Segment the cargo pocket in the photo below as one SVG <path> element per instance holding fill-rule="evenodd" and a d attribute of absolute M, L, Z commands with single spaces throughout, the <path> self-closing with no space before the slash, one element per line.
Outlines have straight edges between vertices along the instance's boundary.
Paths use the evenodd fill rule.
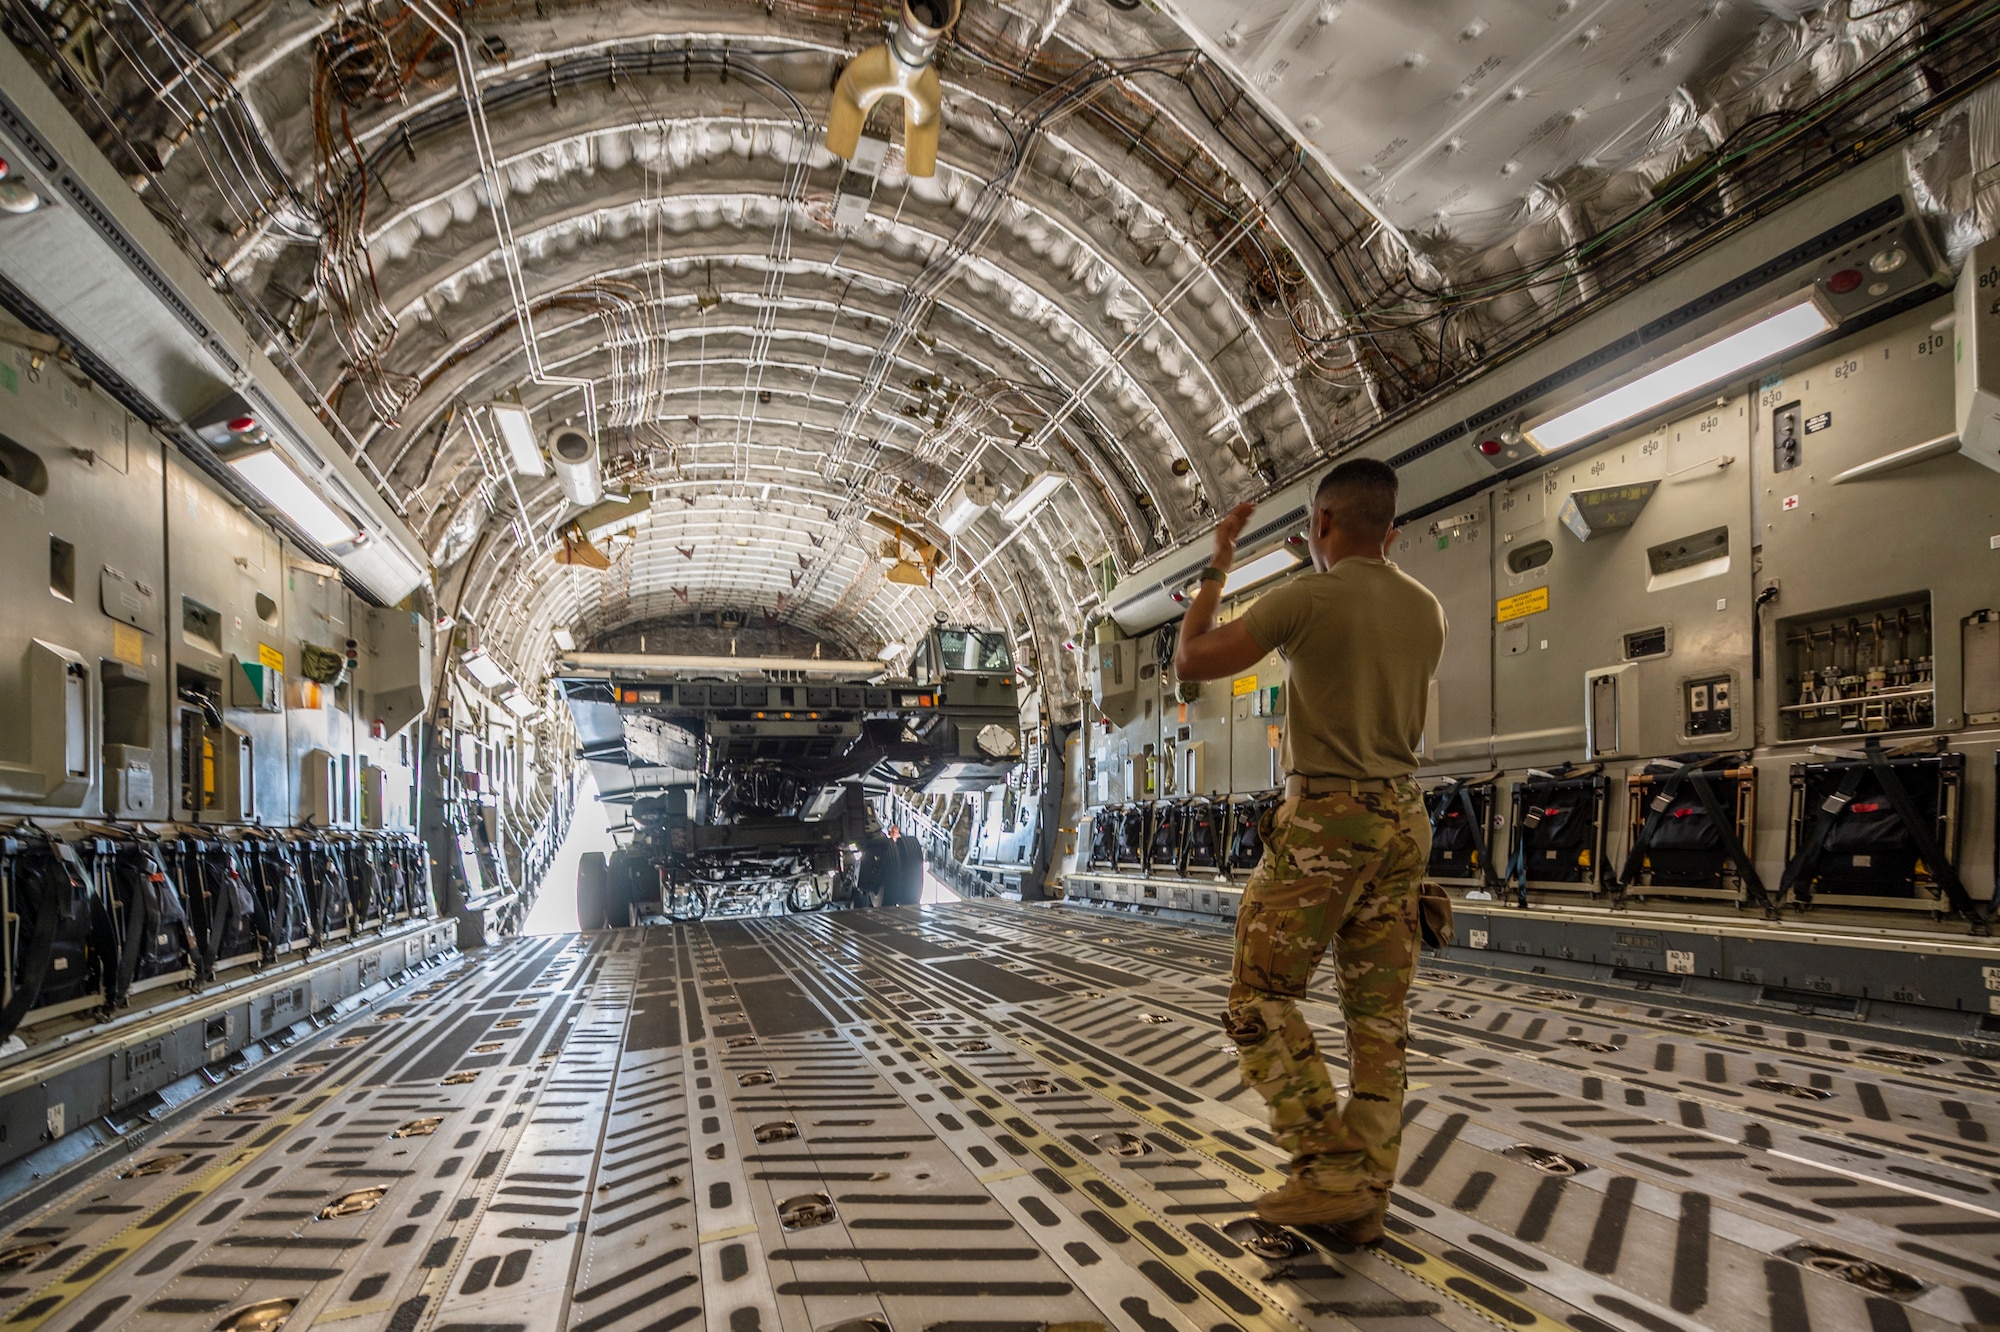
<path fill-rule="evenodd" d="M 1328 944 L 1325 904 L 1299 905 L 1246 900 L 1237 918 L 1237 939 L 1232 979 L 1255 990 L 1302 998 Z"/>

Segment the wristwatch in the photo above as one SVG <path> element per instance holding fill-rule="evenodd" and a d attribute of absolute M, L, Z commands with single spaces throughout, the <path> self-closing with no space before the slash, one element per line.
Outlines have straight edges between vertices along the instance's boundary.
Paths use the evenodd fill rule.
<path fill-rule="evenodd" d="M 1228 572 L 1213 565 L 1208 565 L 1202 569 L 1199 575 L 1199 582 L 1226 582 Z"/>

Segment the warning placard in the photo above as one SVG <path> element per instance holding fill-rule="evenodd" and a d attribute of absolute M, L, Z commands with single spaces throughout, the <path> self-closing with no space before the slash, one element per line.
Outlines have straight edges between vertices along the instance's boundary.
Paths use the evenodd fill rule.
<path fill-rule="evenodd" d="M 1549 587 L 1541 586 L 1499 600 L 1496 604 L 1496 622 L 1503 623 L 1547 610 L 1550 603 Z"/>
<path fill-rule="evenodd" d="M 284 656 L 280 650 L 269 645 L 259 642 L 258 647 L 258 655 L 260 663 L 267 668 L 282 672 L 284 668 Z"/>
<path fill-rule="evenodd" d="M 1241 697 L 1256 692 L 1258 685 L 1258 676 L 1253 675 L 1237 678 L 1233 683 L 1232 693 L 1234 697 Z"/>

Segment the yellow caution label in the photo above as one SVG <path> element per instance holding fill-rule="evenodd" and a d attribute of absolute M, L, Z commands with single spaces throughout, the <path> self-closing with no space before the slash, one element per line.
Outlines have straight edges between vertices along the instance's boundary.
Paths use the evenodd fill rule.
<path fill-rule="evenodd" d="M 703 1245 L 756 1232 L 757 1228 L 754 1224 L 746 1224 L 717 1230 L 700 1234 L 698 1242 Z"/>
<path fill-rule="evenodd" d="M 260 642 L 258 646 L 258 658 L 263 667 L 282 672 L 285 664 L 283 653 L 278 649 Z"/>
<path fill-rule="evenodd" d="M 1258 676 L 1253 675 L 1239 678 L 1233 682 L 1232 693 L 1233 697 L 1240 697 L 1254 693 L 1258 687 Z"/>
<path fill-rule="evenodd" d="M 144 635 L 137 628 L 121 623 L 114 623 L 113 655 L 115 659 L 135 667 L 143 667 L 144 647 Z"/>
<path fill-rule="evenodd" d="M 1550 603 L 1550 594 L 1547 586 L 1543 586 L 1500 599 L 1496 605 L 1496 622 L 1503 623 L 1547 610 Z"/>
<path fill-rule="evenodd" d="M 313 1319 L 316 1324 L 324 1324 L 357 1318 L 389 1311 L 395 1307 L 395 1301 L 381 1301 L 376 1303 L 348 1306 L 330 1311 L 322 1311 Z"/>

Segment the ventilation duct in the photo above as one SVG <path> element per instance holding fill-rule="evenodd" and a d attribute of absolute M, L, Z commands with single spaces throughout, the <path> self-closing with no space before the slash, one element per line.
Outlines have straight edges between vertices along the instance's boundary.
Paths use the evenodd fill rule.
<path fill-rule="evenodd" d="M 905 103 L 905 165 L 910 177 L 930 177 L 935 174 L 941 123 L 941 82 L 932 62 L 939 41 L 958 16 L 961 0 L 903 0 L 901 21 L 888 41 L 863 52 L 848 64 L 836 85 L 829 117 L 827 146 L 836 156 L 852 161 L 869 111 L 884 98 L 897 97 Z"/>
<path fill-rule="evenodd" d="M 588 436 L 580 429 L 565 426 L 557 429 L 550 437 L 549 446 L 558 483 L 565 497 L 574 505 L 586 507 L 596 504 L 603 494 L 597 449 Z"/>

